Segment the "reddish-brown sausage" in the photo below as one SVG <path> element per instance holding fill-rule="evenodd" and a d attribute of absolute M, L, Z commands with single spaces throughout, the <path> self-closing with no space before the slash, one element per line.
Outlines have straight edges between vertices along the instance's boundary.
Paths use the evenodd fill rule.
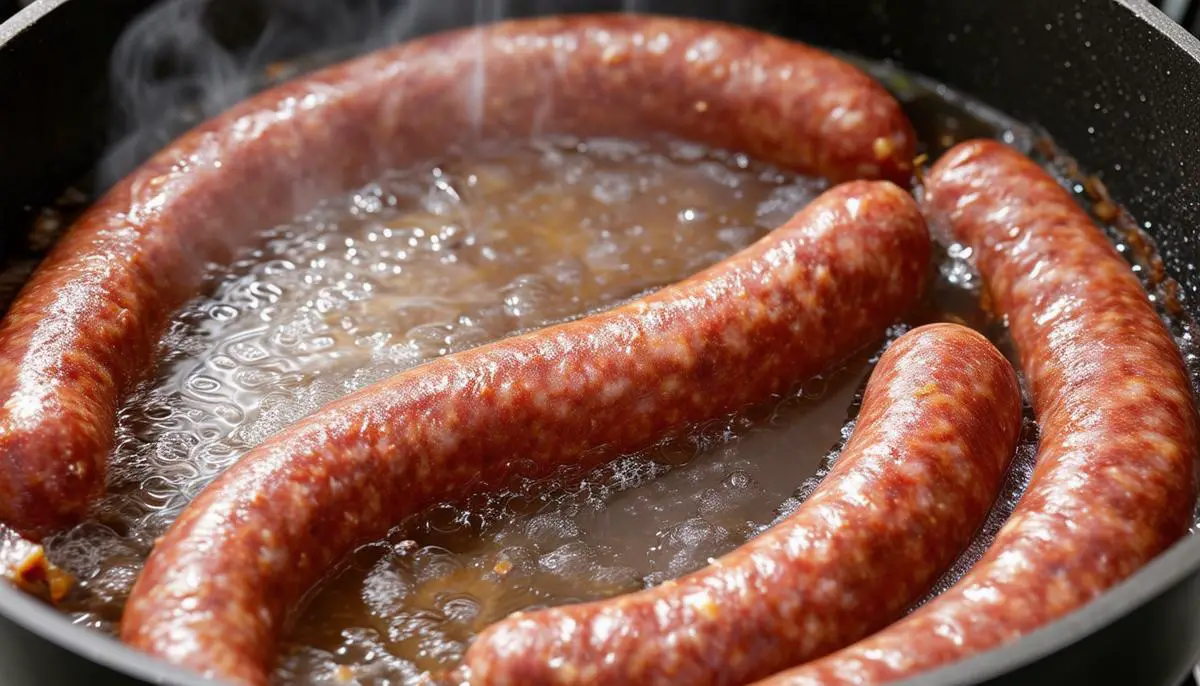
<path fill-rule="evenodd" d="M 799 510 L 763 534 L 700 571 L 658 587 L 614 599 L 515 615 L 487 629 L 466 652 L 465 675 L 477 686 L 649 684 L 740 685 L 844 646 L 891 622 L 926 591 L 969 542 L 995 500 L 1021 429 L 1023 401 L 1012 365 L 980 334 L 955 324 L 933 324 L 903 335 L 887 350 L 872 373 L 854 432 L 833 470 Z"/>
<path fill-rule="evenodd" d="M 912 130 L 896 101 L 861 71 L 823 52 L 775 37 L 725 25 L 670 18 L 602 15 L 518 21 L 439 35 L 375 53 L 266 92 L 186 134 L 113 189 L 81 218 L 30 280 L 0 327 L 0 519 L 35 539 L 80 519 L 103 487 L 116 410 L 124 394 L 144 373 L 170 313 L 197 293 L 209 263 L 225 263 L 238 248 L 255 239 L 255 229 L 288 218 L 325 195 L 362 183 L 391 166 L 404 166 L 483 139 L 550 133 L 636 137 L 664 134 L 740 151 L 777 165 L 838 181 L 861 177 L 907 181 L 915 142 Z"/>
<path fill-rule="evenodd" d="M 1200 441 L 1193 398 L 1181 355 L 1128 265 L 1063 188 L 1034 162 L 997 142 L 977 141 L 960 144 L 936 164 L 928 178 L 929 208 L 971 249 L 999 312 L 1008 317 L 1042 431 L 1035 472 L 1024 496 L 982 560 L 955 586 L 901 622 L 841 652 L 765 682 L 772 684 L 877 684 L 899 679 L 1008 642 L 1077 608 L 1135 571 L 1187 532 L 1195 497 L 1193 467 Z"/>
<path fill-rule="evenodd" d="M 123 619 L 122 638 L 134 646 L 195 670 L 242 684 L 265 684 L 287 609 L 340 557 L 423 508 L 508 482 L 515 470 L 543 474 L 567 461 L 586 467 L 650 444 L 676 428 L 718 416 L 783 391 L 881 336 L 919 297 L 929 264 L 930 243 L 923 219 L 911 196 L 890 182 L 851 182 L 827 191 L 787 223 L 747 249 L 689 279 L 611 311 L 434 360 L 332 403 L 249 452 L 192 502 L 154 550 L 131 595 Z"/>

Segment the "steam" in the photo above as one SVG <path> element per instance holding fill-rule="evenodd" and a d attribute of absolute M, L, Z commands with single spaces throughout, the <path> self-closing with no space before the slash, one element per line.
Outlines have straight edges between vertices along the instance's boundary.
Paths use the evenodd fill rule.
<path fill-rule="evenodd" d="M 179 134 L 276 80 L 275 75 L 287 77 L 411 37 L 474 22 L 492 21 L 505 16 L 507 0 L 436 0 L 404 2 L 393 0 L 264 0 L 254 1 L 164 0 L 132 22 L 118 41 L 111 56 L 109 68 L 114 108 L 110 137 L 113 142 L 97 170 L 97 181 L 102 188 L 112 184 Z M 246 41 L 245 32 L 253 32 L 252 40 Z"/>
<path fill-rule="evenodd" d="M 384 46 L 432 32 L 515 17 L 554 13 L 599 12 L 656 12 L 714 17 L 736 21 L 743 18 L 747 3 L 737 0 L 162 0 L 131 23 L 114 47 L 109 67 L 113 107 L 109 136 L 112 141 L 97 170 L 98 188 L 108 187 L 182 132 L 274 82 Z M 480 117 L 485 89 L 483 44 L 480 40 L 478 68 L 468 85 L 473 116 Z"/>

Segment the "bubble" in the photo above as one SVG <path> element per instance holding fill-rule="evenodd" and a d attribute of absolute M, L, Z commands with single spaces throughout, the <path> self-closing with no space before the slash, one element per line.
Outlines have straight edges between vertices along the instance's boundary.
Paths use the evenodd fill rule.
<path fill-rule="evenodd" d="M 508 284 L 502 292 L 505 313 L 519 322 L 525 322 L 540 315 L 546 310 L 555 311 L 548 307 L 546 303 L 553 303 L 556 298 L 556 290 L 549 282 L 538 275 L 521 275 Z"/>
<path fill-rule="evenodd" d="M 551 549 L 560 544 L 578 538 L 582 532 L 577 522 L 559 513 L 547 513 L 531 518 L 525 525 L 525 536 L 532 543 L 542 549 Z"/>
<path fill-rule="evenodd" d="M 665 563 L 665 573 L 669 578 L 678 576 L 703 566 L 709 558 L 721 555 L 734 545 L 728 530 L 711 522 L 706 518 L 697 516 L 676 524 L 661 532 L 659 538 L 660 542 L 657 553 L 660 560 Z"/>
<path fill-rule="evenodd" d="M 761 496 L 764 489 L 758 484 L 750 473 L 744 470 L 739 469 L 729 472 L 717 487 L 704 490 L 701 494 L 699 512 L 701 516 L 710 519 L 728 516 L 734 513 L 739 507 L 748 503 Z"/>
<path fill-rule="evenodd" d="M 759 236 L 759 232 L 755 229 L 751 227 L 739 226 L 732 226 L 719 229 L 716 234 L 718 239 L 735 249 L 741 249 L 747 247 L 755 241 Z"/>
<path fill-rule="evenodd" d="M 480 601 L 468 595 L 449 596 L 443 600 L 441 609 L 447 620 L 451 622 L 466 624 L 472 623 L 478 619 L 481 613 Z"/>
<path fill-rule="evenodd" d="M 375 616 L 385 620 L 393 616 L 403 608 L 405 599 L 412 590 L 413 582 L 411 575 L 400 573 L 391 557 L 384 557 L 375 564 L 367 575 L 363 583 L 362 594 L 363 603 Z"/>
<path fill-rule="evenodd" d="M 577 541 L 572 541 L 564 544 L 539 558 L 539 564 L 543 570 L 558 576 L 568 578 L 581 578 L 589 574 L 593 568 L 598 556 L 596 548 L 585 543 Z"/>
<path fill-rule="evenodd" d="M 376 184 L 370 184 L 361 191 L 352 196 L 353 207 L 357 214 L 374 214 L 379 212 L 385 206 L 385 202 L 382 196 L 382 189 Z"/>
<path fill-rule="evenodd" d="M 460 195 L 453 182 L 440 173 L 440 170 L 435 170 L 432 183 L 422 200 L 422 208 L 431 214 L 444 217 L 453 215 L 461 209 L 463 203 Z M 413 231 L 414 238 L 422 238 L 426 233 L 422 230 L 418 229 Z"/>
<path fill-rule="evenodd" d="M 592 190 L 592 197 L 605 205 L 613 205 L 627 202 L 632 198 L 634 191 L 633 182 L 624 175 L 612 174 L 600 174 Z"/>
<path fill-rule="evenodd" d="M 50 551 L 85 582 L 69 610 L 76 622 L 111 632 L 118 624 L 124 600 L 155 538 L 206 485 L 256 445 L 336 398 L 443 355 L 602 309 L 686 277 L 746 246 L 766 232 L 757 224 L 762 205 L 789 185 L 805 185 L 795 177 L 731 154 L 688 143 L 560 138 L 502 144 L 389 172 L 288 222 L 263 230 L 264 242 L 213 273 L 211 294 L 191 302 L 171 321 L 156 376 L 137 389 L 121 410 L 107 496 L 92 522 L 50 542 Z M 541 481 L 524 480 L 514 492 L 431 510 L 404 535 L 405 547 L 371 546 L 337 577 L 347 589 L 318 621 L 297 624 L 302 635 L 283 648 L 278 674 L 303 673 L 309 683 L 401 683 L 458 656 L 480 626 L 520 609 L 606 596 L 638 588 L 681 552 L 663 552 L 647 521 L 682 522 L 702 511 L 717 516 L 743 500 L 723 495 L 724 511 L 698 495 L 707 488 L 725 494 L 718 482 L 728 470 L 706 473 L 702 485 L 683 479 L 669 487 L 655 480 L 692 459 L 700 449 L 690 445 L 669 461 L 632 456 L 591 475 L 572 473 Z M 694 536 L 686 526 L 671 533 L 667 547 Z M 611 533 L 621 526 L 639 535 L 625 542 Z M 680 557 L 679 569 L 701 559 Z"/>
<path fill-rule="evenodd" d="M 706 178 L 721 186 L 732 189 L 738 187 L 742 182 L 742 178 L 738 171 L 718 161 L 707 161 L 698 163 L 697 167 Z"/>
<path fill-rule="evenodd" d="M 764 228 L 773 229 L 786 223 L 796 213 L 815 198 L 824 188 L 823 184 L 808 179 L 804 179 L 787 185 L 781 186 L 771 191 L 770 195 L 757 206 L 757 225 Z"/>

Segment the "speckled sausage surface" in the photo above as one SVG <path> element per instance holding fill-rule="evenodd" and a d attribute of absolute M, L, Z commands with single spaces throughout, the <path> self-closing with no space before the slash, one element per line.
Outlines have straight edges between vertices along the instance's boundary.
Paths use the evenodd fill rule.
<path fill-rule="evenodd" d="M 995 500 L 1023 423 L 1020 390 L 1012 365 L 980 334 L 955 324 L 934 324 L 908 332 L 889 347 L 872 373 L 854 431 L 835 466 L 816 491 L 793 514 L 750 542 L 684 578 L 620 598 L 517 614 L 486 629 L 469 649 L 464 662 L 472 685 L 742 684 L 845 646 L 894 620 L 926 591 L 969 542 Z"/>
<path fill-rule="evenodd" d="M 241 684 L 265 684 L 287 609 L 334 563 L 358 545 L 377 538 L 402 519 L 433 504 L 500 487 L 515 473 L 540 474 L 567 462 L 587 467 L 655 442 L 674 429 L 730 412 L 784 391 L 877 339 L 918 299 L 929 267 L 930 242 L 923 218 L 910 195 L 888 181 L 837 185 L 761 241 L 691 278 L 613 310 L 434 360 L 353 394 L 318 411 L 248 453 L 192 502 L 154 550 L 126 606 L 121 636 L 126 642 L 170 661 Z"/>
<path fill-rule="evenodd" d="M 914 135 L 898 104 L 865 74 L 828 54 L 768 35 L 716 23 L 620 14 L 517 21 L 438 35 L 375 53 L 265 92 L 187 133 L 110 191 L 76 223 L 27 284 L 0 327 L 0 519 L 34 540 L 80 519 L 103 488 L 116 411 L 125 393 L 146 371 L 170 314 L 198 291 L 209 264 L 227 262 L 236 250 L 255 239 L 255 229 L 288 219 L 326 195 L 364 183 L 387 168 L 406 165 L 482 139 L 552 133 L 636 137 L 665 134 L 743 152 L 776 165 L 838 181 L 859 178 L 909 179 Z"/>
<path fill-rule="evenodd" d="M 987 553 L 955 586 L 899 623 L 843 651 L 763 683 L 776 685 L 878 684 L 900 679 L 1006 643 L 1079 607 L 1137 570 L 1187 532 L 1195 496 L 1193 472 L 1200 438 L 1192 392 L 1179 351 L 1126 262 L 1056 181 L 1032 161 L 995 141 L 975 141 L 957 145 L 936 164 L 927 179 L 933 220 L 943 220 L 971 249 L 1000 314 L 1007 316 L 1042 431 L 1035 471 L 1024 495 Z"/>

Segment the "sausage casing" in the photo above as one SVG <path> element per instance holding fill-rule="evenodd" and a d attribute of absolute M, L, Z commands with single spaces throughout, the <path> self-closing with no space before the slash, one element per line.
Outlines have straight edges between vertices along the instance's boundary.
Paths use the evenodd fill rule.
<path fill-rule="evenodd" d="M 499 488 L 517 474 L 539 475 L 567 462 L 585 467 L 648 446 L 676 428 L 723 415 L 786 390 L 878 339 L 919 297 L 929 269 L 930 242 L 923 218 L 911 196 L 890 182 L 850 182 L 829 190 L 779 228 L 745 250 L 684 281 L 610 311 L 433 360 L 332 403 L 247 453 L 188 507 L 155 548 L 135 586 L 123 617 L 122 638 L 136 647 L 207 674 L 242 684 L 265 684 L 286 611 L 341 557 L 409 516 L 439 502 L 459 500 L 484 488 Z"/>
<path fill-rule="evenodd" d="M 913 130 L 894 99 L 860 70 L 821 51 L 768 35 L 720 24 L 673 18 L 597 15 L 515 21 L 428 37 L 339 65 L 265 92 L 185 134 L 112 189 L 73 226 L 31 278 L 0 325 L 0 519 L 34 540 L 79 521 L 102 491 L 117 409 L 126 392 L 145 375 L 170 314 L 198 292 L 211 264 L 226 264 L 239 249 L 256 240 L 256 229 L 288 219 L 327 195 L 360 185 L 389 168 L 410 165 L 483 140 L 543 134 L 642 137 L 664 134 L 746 153 L 767 162 L 837 182 L 855 178 L 908 179 L 914 144 Z"/>
<path fill-rule="evenodd" d="M 948 151 L 927 176 L 928 202 L 933 220 L 942 223 L 970 248 L 998 312 L 1006 317 L 1020 357 L 1041 431 L 1035 469 L 1024 495 L 982 559 L 958 583 L 906 619 L 845 650 L 765 682 L 772 684 L 875 684 L 893 681 L 999 646 L 1081 606 L 1137 570 L 1187 532 L 1195 499 L 1194 464 L 1200 444 L 1194 400 L 1181 354 L 1127 263 L 1069 194 L 1046 171 L 1016 151 L 994 141 L 968 141 Z"/>
<path fill-rule="evenodd" d="M 872 373 L 854 431 L 829 475 L 794 513 L 745 545 L 684 578 L 618 598 L 515 615 L 486 629 L 468 650 L 464 663 L 472 685 L 741 684 L 840 648 L 894 620 L 929 588 L 971 540 L 996 498 L 1022 427 L 1022 401 L 1017 378 L 1009 362 L 980 334 L 956 324 L 933 324 L 910 331 L 889 346 Z"/>

